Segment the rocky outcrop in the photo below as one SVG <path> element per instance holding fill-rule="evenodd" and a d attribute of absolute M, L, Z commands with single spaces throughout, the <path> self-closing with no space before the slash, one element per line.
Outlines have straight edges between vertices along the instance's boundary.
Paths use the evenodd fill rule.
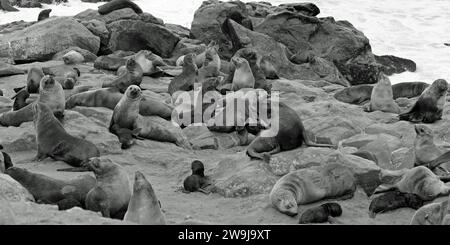
<path fill-rule="evenodd" d="M 75 46 L 87 50 L 92 53 L 96 54 L 100 46 L 100 39 L 94 35 L 80 23 L 69 17 L 60 17 L 56 18 L 50 18 L 18 31 L 4 35 L 0 41 L 0 57 L 8 57 L 16 62 L 21 62 L 44 61 L 49 60 L 57 53 L 67 48 Z"/>

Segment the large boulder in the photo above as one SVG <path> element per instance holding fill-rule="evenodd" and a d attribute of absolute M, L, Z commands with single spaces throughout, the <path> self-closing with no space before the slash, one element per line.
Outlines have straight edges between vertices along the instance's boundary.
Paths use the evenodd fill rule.
<path fill-rule="evenodd" d="M 70 47 L 78 47 L 87 50 L 96 55 L 100 46 L 100 39 L 94 35 L 84 26 L 72 18 L 68 17 L 59 17 L 57 18 L 50 18 L 23 29 L 4 35 L 0 41 L 0 57 L 9 57 L 16 62 L 24 62 L 43 61 L 50 60 L 57 53 Z"/>

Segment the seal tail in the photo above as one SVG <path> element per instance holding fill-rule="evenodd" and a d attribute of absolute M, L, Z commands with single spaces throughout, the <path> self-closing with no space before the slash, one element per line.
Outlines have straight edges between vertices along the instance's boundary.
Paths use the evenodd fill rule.
<path fill-rule="evenodd" d="M 450 162 L 450 151 L 448 151 L 440 156 L 436 159 L 427 164 L 427 167 L 432 170 L 444 163 Z"/>

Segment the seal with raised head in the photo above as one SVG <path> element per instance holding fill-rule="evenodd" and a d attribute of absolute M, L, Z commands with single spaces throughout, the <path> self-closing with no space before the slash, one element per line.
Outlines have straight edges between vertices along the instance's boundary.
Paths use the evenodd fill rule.
<path fill-rule="evenodd" d="M 380 179 L 383 184 L 376 189 L 374 193 L 380 193 L 392 190 L 397 190 L 403 193 L 415 194 L 425 201 L 430 201 L 441 195 L 446 195 L 450 194 L 450 186 L 446 186 L 439 177 L 434 174 L 431 170 L 423 166 L 419 166 L 411 169 L 405 169 L 394 171 L 382 170 L 380 174 Z"/>
<path fill-rule="evenodd" d="M 11 111 L 0 114 L 0 125 L 6 126 L 10 126 L 19 127 L 22 123 L 27 122 L 33 121 L 34 115 L 33 109 L 33 105 L 37 103 L 43 103 L 50 107 L 53 113 L 58 119 L 62 119 L 64 116 L 65 100 L 65 96 L 64 91 L 59 83 L 55 82 L 54 78 L 50 76 L 44 76 L 41 80 L 40 84 L 39 95 L 38 99 L 34 102 L 16 111 Z"/>
<path fill-rule="evenodd" d="M 56 118 L 48 106 L 42 103 L 37 103 L 33 105 L 34 116 L 35 115 L 34 123 L 36 131 L 37 151 L 38 149 L 36 160 L 40 161 L 48 157 L 50 157 L 58 161 L 63 161 L 74 167 L 82 167 L 91 158 L 100 156 L 100 153 L 97 147 L 93 143 L 83 139 L 75 137 L 67 133 L 63 126 Z"/>
<path fill-rule="evenodd" d="M 118 88 L 121 93 L 124 93 L 127 88 L 131 85 L 132 85 L 140 86 L 141 83 L 143 78 L 143 71 L 141 67 L 136 61 L 134 57 L 130 57 L 126 62 L 126 64 L 127 72 L 123 72 L 120 76 L 112 81 L 108 82 L 104 82 L 102 85 L 103 88 L 112 87 Z"/>
<path fill-rule="evenodd" d="M 172 95 L 177 91 L 189 91 L 194 89 L 194 85 L 197 81 L 198 68 L 197 67 L 194 60 L 195 58 L 195 54 L 191 53 L 192 54 L 187 54 L 184 58 L 183 69 L 181 74 L 176 77 L 173 78 L 170 83 L 168 87 L 168 92 L 171 96 Z"/>
<path fill-rule="evenodd" d="M 388 77 L 381 73 L 379 74 L 378 83 L 374 87 L 372 91 L 369 107 L 369 111 L 379 111 L 391 113 L 396 113 L 396 114 L 400 113 L 400 108 L 396 103 L 393 98 L 393 94 L 392 90 L 391 83 Z"/>
<path fill-rule="evenodd" d="M 342 210 L 341 206 L 337 203 L 326 203 L 319 206 L 311 208 L 303 212 L 299 220 L 299 224 L 303 224 L 320 223 L 330 222 L 333 223 L 333 219 L 334 217 L 338 217 L 342 215 Z"/>
<path fill-rule="evenodd" d="M 441 168 L 444 172 L 448 172 L 449 168 L 450 158 L 450 151 L 445 152 L 444 150 L 439 148 L 434 142 L 434 138 L 433 133 L 431 129 L 424 125 L 417 124 L 415 127 L 416 137 L 414 141 L 415 161 L 415 166 L 420 166 L 422 165 L 427 167 L 437 174 L 441 174 Z"/>
<path fill-rule="evenodd" d="M 131 191 L 131 187 L 127 172 L 122 167 L 108 159 L 98 158 L 94 158 L 87 163 L 87 167 L 95 174 L 97 181 L 97 185 L 88 192 L 86 199 L 86 209 L 96 212 L 101 212 L 102 216 L 109 218 L 123 219 L 128 207 L 132 195 Z"/>
<path fill-rule="evenodd" d="M 233 65 L 234 63 L 235 69 L 232 84 L 232 91 L 237 91 L 243 88 L 254 88 L 255 86 L 255 79 L 253 75 L 248 62 L 246 59 L 238 57 L 233 57 L 232 60 Z"/>
<path fill-rule="evenodd" d="M 63 180 L 55 179 L 45 175 L 31 172 L 25 169 L 15 167 L 11 167 L 4 172 L 17 181 L 31 193 L 35 199 L 37 203 L 50 204 L 57 204 L 60 210 L 64 210 L 69 209 L 75 206 L 85 208 L 85 200 L 88 193 L 92 188 L 94 188 L 97 182 L 95 178 L 89 175 L 83 175 L 71 180 Z M 70 206 L 65 205 L 69 202 L 75 204 Z"/>
<path fill-rule="evenodd" d="M 198 191 L 206 194 L 210 193 L 203 188 L 208 184 L 208 182 L 204 174 L 204 165 L 201 161 L 197 160 L 196 160 L 191 163 L 191 166 L 192 174 L 185 179 L 183 183 L 184 191 L 187 193 L 193 192 L 197 192 Z"/>
<path fill-rule="evenodd" d="M 165 217 L 161 210 L 160 203 L 158 199 L 152 186 L 145 177 L 143 173 L 137 171 L 135 174 L 135 179 L 133 189 L 133 193 L 130 200 L 127 211 L 125 215 L 124 220 L 136 223 L 142 225 L 165 225 L 166 223 Z"/>
<path fill-rule="evenodd" d="M 446 96 L 448 88 L 448 84 L 444 79 L 440 79 L 433 82 L 431 86 L 426 89 L 421 95 L 411 109 L 407 112 L 399 115 L 399 119 L 409 121 L 415 123 L 433 123 L 438 120 L 442 118 L 443 109 L 446 101 Z"/>
<path fill-rule="evenodd" d="M 415 213 L 411 220 L 410 225 L 442 225 L 444 220 L 448 213 L 449 207 L 449 200 L 439 203 L 432 203 L 424 206 L 415 212 Z"/>
<path fill-rule="evenodd" d="M 218 77 L 220 73 L 221 61 L 214 43 L 213 43 L 209 45 L 205 52 L 205 57 L 202 66 L 198 70 L 198 76 L 197 81 L 202 82 L 207 79 L 213 77 Z"/>
<path fill-rule="evenodd" d="M 309 137 L 298 114 L 291 108 L 285 104 L 280 102 L 278 115 L 271 115 L 271 118 L 278 117 L 279 125 L 277 132 L 273 132 L 272 128 L 262 131 L 257 137 L 249 146 L 247 149 L 247 155 L 251 158 L 261 159 L 269 163 L 271 155 L 283 151 L 287 151 L 295 149 L 303 145 L 303 143 L 308 146 L 321 147 L 336 147 L 328 142 L 323 144 L 313 142 Z"/>
<path fill-rule="evenodd" d="M 38 22 L 49 18 L 50 16 L 51 11 L 52 13 L 52 9 L 45 9 L 43 10 L 39 13 L 37 21 L 38 21 Z"/>
<path fill-rule="evenodd" d="M 332 164 L 324 166 L 322 169 L 303 169 L 291 172 L 278 180 L 274 186 L 270 194 L 270 199 L 273 206 L 282 213 L 290 216 L 294 216 L 298 214 L 298 205 L 313 203 L 325 199 L 347 199 L 353 197 L 356 187 L 356 180 L 351 170 L 339 164 Z"/>
<path fill-rule="evenodd" d="M 403 193 L 397 190 L 393 190 L 376 197 L 371 201 L 369 208 L 369 218 L 375 218 L 377 214 L 383 213 L 401 208 L 411 208 L 416 210 L 424 205 L 424 201 L 418 196 L 414 194 L 408 193 Z"/>

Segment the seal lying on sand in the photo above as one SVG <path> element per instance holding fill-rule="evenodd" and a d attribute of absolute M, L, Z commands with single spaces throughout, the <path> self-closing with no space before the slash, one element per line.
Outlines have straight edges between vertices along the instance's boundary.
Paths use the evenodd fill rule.
<path fill-rule="evenodd" d="M 124 95 L 116 88 L 104 88 L 102 89 L 92 90 L 73 95 L 68 98 L 66 104 L 66 109 L 71 109 L 77 106 L 94 107 L 104 107 L 113 110 Z M 173 108 L 161 101 L 155 99 L 147 98 L 143 98 L 139 105 L 139 114 L 146 116 L 158 116 L 169 121 L 172 115 Z"/>
<path fill-rule="evenodd" d="M 303 212 L 299 220 L 299 224 L 323 223 L 330 221 L 333 222 L 331 218 L 332 217 L 338 217 L 342 215 L 342 210 L 341 206 L 337 203 L 326 203 L 321 205 L 307 210 Z"/>
<path fill-rule="evenodd" d="M 433 133 L 431 129 L 424 125 L 415 125 L 416 137 L 414 142 L 415 158 L 415 165 L 418 166 L 422 165 L 427 167 L 437 174 L 441 174 L 437 167 L 442 168 L 444 172 L 448 172 L 448 164 L 443 163 L 450 163 L 450 151 L 445 152 L 437 146 L 434 142 L 434 138 Z"/>
<path fill-rule="evenodd" d="M 204 174 L 204 166 L 202 162 L 197 160 L 191 163 L 191 165 L 192 175 L 188 176 L 183 183 L 185 193 L 196 192 L 198 191 L 206 194 L 210 193 L 203 188 L 208 184 L 208 182 Z"/>
<path fill-rule="evenodd" d="M 67 181 L 55 179 L 41 174 L 33 173 L 25 169 L 14 167 L 10 167 L 5 173 L 9 175 L 27 189 L 33 196 L 38 203 L 49 204 L 58 204 L 59 210 L 63 210 L 78 206 L 85 209 L 85 200 L 88 192 L 95 186 L 97 182 L 94 177 L 87 175 L 80 176 L 75 179 Z M 67 203 L 73 203 L 73 206 L 66 206 Z"/>
<path fill-rule="evenodd" d="M 394 190 L 380 195 L 372 200 L 369 207 L 369 215 L 371 218 L 375 218 L 377 214 L 395 210 L 401 208 L 411 208 L 416 210 L 424 205 L 424 201 L 418 196 L 414 194 L 408 193 L 403 193 L 397 190 Z"/>
<path fill-rule="evenodd" d="M 375 88 L 371 85 L 358 85 L 346 88 L 345 88 L 337 92 L 334 96 L 339 101 L 352 104 L 362 104 L 365 102 L 370 100 L 373 88 Z M 421 95 L 424 90 L 430 85 L 423 82 L 405 82 L 392 85 L 393 99 L 404 98 L 412 98 Z"/>
<path fill-rule="evenodd" d="M 279 179 L 274 186 L 270 194 L 270 199 L 273 206 L 279 211 L 290 216 L 295 216 L 298 212 L 298 205 L 313 203 L 324 199 L 339 198 L 349 198 L 353 197 L 356 186 L 356 181 L 354 176 L 350 169 L 338 164 L 330 164 L 319 170 L 315 169 L 303 169 L 292 172 Z"/>
<path fill-rule="evenodd" d="M 247 155 L 253 158 L 260 159 L 269 162 L 270 160 L 270 155 L 278 153 L 282 151 L 286 151 L 295 149 L 299 147 L 304 143 L 308 146 L 323 147 L 336 147 L 330 144 L 322 144 L 314 143 L 309 139 L 301 120 L 297 113 L 292 109 L 283 103 L 279 103 L 279 127 L 277 132 L 273 132 L 269 129 L 261 132 L 259 136 L 251 143 L 247 149 Z M 272 135 L 276 133 L 276 136 L 267 137 L 264 135 Z M 277 115 L 272 115 L 273 119 Z"/>
<path fill-rule="evenodd" d="M 130 201 L 125 215 L 124 220 L 132 222 L 143 225 L 166 225 L 165 217 L 161 210 L 160 203 L 154 191 L 152 186 L 141 172 L 137 171 L 135 174 L 135 179 L 133 189 L 133 193 Z"/>
<path fill-rule="evenodd" d="M 142 94 L 141 89 L 137 86 L 133 85 L 127 88 L 125 93 L 117 104 L 114 110 L 109 129 L 113 133 L 115 129 L 119 129 L 123 128 L 139 132 L 140 137 L 153 140 L 165 142 L 171 142 L 191 150 L 190 144 L 179 129 L 178 130 L 169 122 L 157 117 L 144 117 L 139 115 L 139 107 L 141 102 Z"/>
<path fill-rule="evenodd" d="M 37 148 L 38 152 L 36 158 L 39 161 L 44 159 L 50 157 L 58 161 L 63 161 L 74 167 L 82 167 L 91 157 L 98 157 L 100 153 L 96 146 L 92 143 L 86 140 L 72 136 L 66 132 L 61 123 L 57 120 L 48 106 L 42 103 L 33 104 L 33 109 L 35 117 L 34 122 L 36 133 Z"/>
<path fill-rule="evenodd" d="M 381 173 L 380 178 L 383 185 L 378 187 L 375 191 L 375 194 L 385 192 L 391 190 L 397 190 L 403 193 L 415 194 L 425 201 L 433 200 L 437 197 L 441 195 L 446 195 L 450 194 L 450 187 L 445 185 L 431 170 L 423 166 L 419 166 L 411 169 L 405 169 L 394 171 L 383 170 Z"/>
<path fill-rule="evenodd" d="M 449 206 L 449 200 L 439 203 L 432 203 L 425 206 L 424 206 L 418 210 L 417 210 L 412 219 L 410 225 L 442 225 L 446 215 L 448 214 Z"/>
<path fill-rule="evenodd" d="M 127 88 L 131 85 L 141 86 L 139 85 L 141 84 L 143 77 L 143 71 L 141 67 L 136 61 L 134 57 L 132 57 L 127 60 L 126 64 L 127 72 L 124 72 L 114 80 L 110 82 L 104 82 L 102 85 L 103 88 L 112 87 L 118 88 L 121 93 L 124 93 Z"/>
<path fill-rule="evenodd" d="M 96 212 L 101 212 L 102 216 L 109 218 L 123 219 L 128 207 L 132 195 L 131 190 L 131 186 L 129 181 L 127 172 L 120 166 L 107 159 L 94 158 L 89 162 L 87 163 L 87 167 L 95 174 L 97 181 L 97 186 L 90 190 L 86 198 L 86 209 Z"/>
<path fill-rule="evenodd" d="M 448 84 L 444 79 L 440 79 L 433 82 L 432 85 L 425 90 L 411 109 L 407 112 L 399 115 L 399 119 L 402 120 L 410 121 L 414 123 L 433 123 L 438 120 L 442 118 L 443 109 L 446 101 L 446 96 L 448 88 Z"/>

